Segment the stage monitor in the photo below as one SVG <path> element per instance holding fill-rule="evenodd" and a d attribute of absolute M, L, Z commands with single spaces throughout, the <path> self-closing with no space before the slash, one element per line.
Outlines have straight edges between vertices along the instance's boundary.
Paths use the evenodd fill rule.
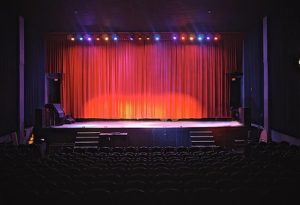
<path fill-rule="evenodd" d="M 54 109 L 56 113 L 57 113 L 60 118 L 61 118 L 65 117 L 65 113 L 61 105 L 62 104 L 53 104 Z"/>
<path fill-rule="evenodd" d="M 60 125 L 64 124 L 65 120 L 65 113 L 61 105 L 61 104 L 54 103 L 52 104 L 46 104 L 45 107 L 49 109 L 51 121 L 53 122 L 52 124 L 56 125 Z"/>

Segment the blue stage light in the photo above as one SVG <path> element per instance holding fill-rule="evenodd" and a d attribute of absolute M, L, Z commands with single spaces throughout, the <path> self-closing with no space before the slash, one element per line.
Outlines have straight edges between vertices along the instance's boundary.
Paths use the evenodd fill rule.
<path fill-rule="evenodd" d="M 118 36 L 115 34 L 113 34 L 112 37 L 113 40 L 116 41 L 118 40 Z"/>

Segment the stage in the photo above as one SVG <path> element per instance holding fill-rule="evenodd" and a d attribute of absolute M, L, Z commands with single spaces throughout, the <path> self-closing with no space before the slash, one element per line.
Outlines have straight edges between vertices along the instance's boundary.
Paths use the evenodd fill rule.
<path fill-rule="evenodd" d="M 127 120 L 121 121 L 94 121 L 80 122 L 76 122 L 72 124 L 66 124 L 58 126 L 52 126 L 52 128 L 199 128 L 208 127 L 206 128 L 217 127 L 236 127 L 243 126 L 240 122 L 236 121 L 166 121 L 152 120 L 154 121 L 147 120 L 125 121 Z"/>
<path fill-rule="evenodd" d="M 79 147 L 79 145 L 83 147 L 99 147 L 103 146 L 114 147 L 118 146 L 123 147 L 134 146 L 132 147 L 151 146 L 171 146 L 175 147 L 184 146 L 188 147 L 195 146 L 220 146 L 229 147 L 233 146 L 236 141 L 245 141 L 247 138 L 249 128 L 237 121 L 223 120 L 208 120 L 210 121 L 196 120 L 162 121 L 158 120 L 102 120 L 100 121 L 78 121 L 72 124 L 65 124 L 58 126 L 51 126 L 42 128 L 37 130 L 37 140 L 41 140 L 47 144 L 47 146 L 70 146 Z"/>

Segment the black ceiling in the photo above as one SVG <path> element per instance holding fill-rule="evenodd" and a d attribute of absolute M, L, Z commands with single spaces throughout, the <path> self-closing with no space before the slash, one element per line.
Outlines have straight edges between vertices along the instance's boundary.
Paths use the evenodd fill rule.
<path fill-rule="evenodd" d="M 245 31 L 250 26 L 258 21 L 266 13 L 266 3 L 262 0 L 104 0 L 26 0 L 19 4 L 18 12 L 25 17 L 25 22 L 28 22 L 38 28 L 49 31 L 141 31 L 226 31 L 230 32 L 235 31 Z"/>

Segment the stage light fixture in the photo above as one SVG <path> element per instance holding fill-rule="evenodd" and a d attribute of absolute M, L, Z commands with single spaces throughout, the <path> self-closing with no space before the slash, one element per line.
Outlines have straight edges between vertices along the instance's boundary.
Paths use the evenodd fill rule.
<path fill-rule="evenodd" d="M 100 38 L 98 37 L 95 38 L 97 39 L 95 40 L 100 41 Z"/>
<path fill-rule="evenodd" d="M 210 41 L 208 40 L 211 40 L 211 38 L 212 37 L 208 36 L 207 35 L 206 40 Z"/>
<path fill-rule="evenodd" d="M 147 39 L 149 42 L 150 38 L 151 37 L 146 37 L 146 41 Z"/>
<path fill-rule="evenodd" d="M 173 35 L 172 39 L 175 40 L 177 40 L 177 36 L 175 35 Z"/>
<path fill-rule="evenodd" d="M 101 36 L 101 38 L 105 41 L 109 41 L 110 39 L 108 34 L 107 33 L 103 33 Z"/>
<path fill-rule="evenodd" d="M 89 42 L 92 41 L 92 36 L 90 34 L 86 34 L 83 36 L 84 40 L 85 40 Z"/>
<path fill-rule="evenodd" d="M 156 41 L 159 41 L 160 39 L 160 35 L 159 34 L 155 34 L 154 37 Z"/>
<path fill-rule="evenodd" d="M 111 38 L 115 41 L 119 40 L 118 35 L 116 34 L 112 34 L 112 37 Z"/>
<path fill-rule="evenodd" d="M 220 34 L 215 34 L 214 36 L 214 40 L 217 41 L 223 40 L 222 39 L 222 35 Z"/>
<path fill-rule="evenodd" d="M 200 41 L 204 41 L 202 40 L 206 37 L 202 34 L 199 34 L 197 38 L 199 42 Z"/>
<path fill-rule="evenodd" d="M 180 39 L 181 41 L 185 41 L 187 38 L 188 40 L 188 38 L 187 34 L 183 33 L 181 34 L 180 35 Z"/>
<path fill-rule="evenodd" d="M 129 40 L 132 41 L 134 40 L 134 34 L 133 33 L 129 33 L 128 36 Z"/>
<path fill-rule="evenodd" d="M 138 37 L 138 41 L 139 39 L 141 42 L 142 38 L 143 37 Z"/>
<path fill-rule="evenodd" d="M 185 41 L 187 38 L 186 34 L 182 33 L 181 35 L 180 33 L 180 39 L 181 41 Z"/>
<path fill-rule="evenodd" d="M 75 41 L 75 38 L 73 37 L 71 37 L 71 41 Z"/>
<path fill-rule="evenodd" d="M 82 41 L 83 41 L 83 37 L 79 37 L 79 40 Z"/>
<path fill-rule="evenodd" d="M 195 35 L 194 34 L 190 34 L 189 36 L 189 40 L 192 41 L 194 41 L 195 37 Z"/>

